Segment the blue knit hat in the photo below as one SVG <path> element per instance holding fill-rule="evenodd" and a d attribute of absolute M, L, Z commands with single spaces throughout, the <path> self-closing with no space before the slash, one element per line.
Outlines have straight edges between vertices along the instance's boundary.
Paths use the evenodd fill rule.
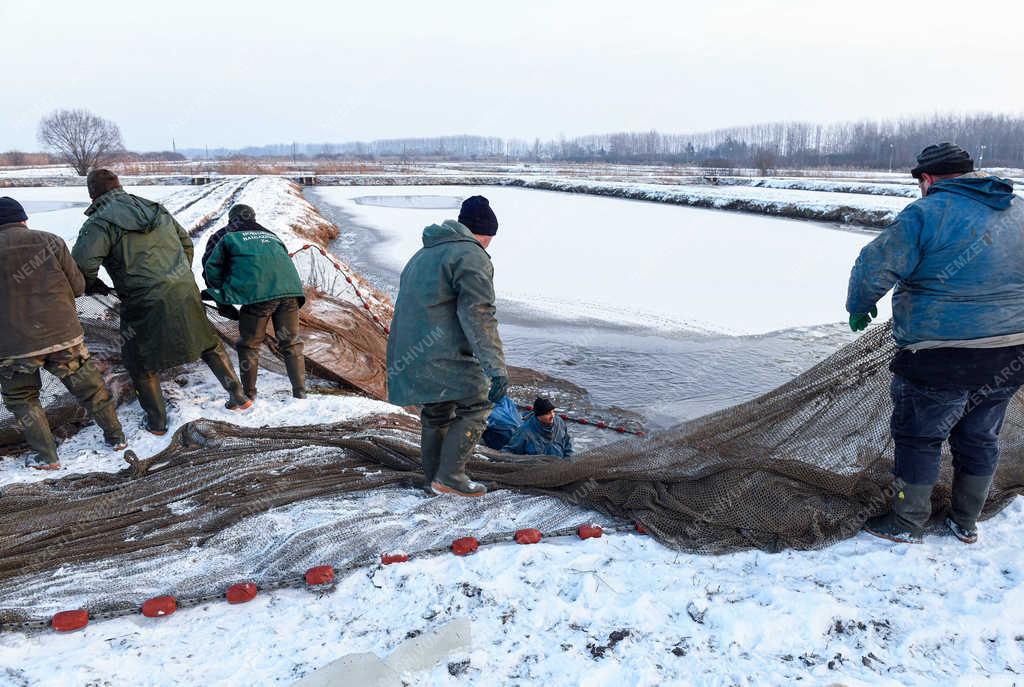
<path fill-rule="evenodd" d="M 5 196 L 0 198 L 0 225 L 3 225 L 22 222 L 26 222 L 28 218 L 22 205 L 17 201 L 10 197 Z"/>

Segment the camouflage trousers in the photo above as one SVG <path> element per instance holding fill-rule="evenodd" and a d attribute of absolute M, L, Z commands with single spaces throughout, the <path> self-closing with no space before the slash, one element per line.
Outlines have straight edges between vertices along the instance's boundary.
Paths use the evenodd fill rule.
<path fill-rule="evenodd" d="M 90 359 L 90 353 L 83 343 L 68 348 L 38 356 L 0 360 L 0 390 L 5 405 L 18 420 L 24 432 L 26 442 L 36 453 L 35 460 L 29 459 L 27 463 L 48 465 L 58 463 L 56 446 L 45 412 L 40 403 L 42 384 L 40 370 L 44 369 L 59 379 L 64 386 L 86 410 L 102 429 L 107 443 L 114 445 L 124 442 L 124 434 L 116 413 L 116 408 L 99 371 Z"/>

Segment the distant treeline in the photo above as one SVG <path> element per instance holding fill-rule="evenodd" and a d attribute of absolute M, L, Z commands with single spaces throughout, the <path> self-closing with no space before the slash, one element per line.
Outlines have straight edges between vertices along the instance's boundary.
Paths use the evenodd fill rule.
<path fill-rule="evenodd" d="M 970 114 L 819 124 L 792 122 L 750 125 L 691 134 L 666 134 L 655 131 L 614 133 L 548 140 L 527 140 L 477 136 L 389 139 L 365 142 L 272 145 L 234 150 L 185 150 L 190 157 L 289 157 L 306 160 L 317 159 L 481 160 L 691 164 L 712 167 L 738 167 L 763 169 L 828 167 L 832 168 L 905 169 L 924 146 L 949 139 L 967 148 L 981 165 L 1024 167 L 1024 116 L 993 114 Z"/>

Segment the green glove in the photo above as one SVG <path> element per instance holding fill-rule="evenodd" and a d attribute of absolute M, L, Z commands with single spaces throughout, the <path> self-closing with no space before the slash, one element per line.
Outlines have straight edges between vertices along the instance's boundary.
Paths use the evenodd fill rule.
<path fill-rule="evenodd" d="M 849 320 L 849 324 L 852 331 L 856 332 L 865 330 L 873 318 L 877 317 L 878 313 L 877 306 L 873 306 L 869 314 L 851 314 Z"/>
<path fill-rule="evenodd" d="M 491 387 L 488 395 L 488 399 L 493 405 L 499 402 L 507 393 L 509 382 L 509 378 L 505 376 L 494 376 L 491 380 Z"/>

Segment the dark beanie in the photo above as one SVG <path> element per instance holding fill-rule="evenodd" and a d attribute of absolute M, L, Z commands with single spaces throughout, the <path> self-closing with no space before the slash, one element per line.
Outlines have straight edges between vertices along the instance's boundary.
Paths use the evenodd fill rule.
<path fill-rule="evenodd" d="M 87 179 L 87 186 L 89 194 L 91 200 L 95 200 L 111 190 L 122 187 L 117 175 L 108 169 L 96 169 L 89 172 Z"/>
<path fill-rule="evenodd" d="M 551 401 L 544 397 L 539 397 L 535 399 L 533 406 L 533 412 L 535 416 L 542 416 L 556 409 Z"/>
<path fill-rule="evenodd" d="M 254 221 L 256 216 L 253 208 L 244 204 L 235 204 L 230 210 L 228 214 L 229 222 L 234 222 L 239 220 L 248 222 L 249 221 Z"/>
<path fill-rule="evenodd" d="M 917 157 L 917 165 L 910 172 L 915 179 L 920 179 L 922 174 L 926 173 L 934 175 L 962 174 L 974 171 L 974 163 L 970 155 L 958 145 L 948 142 L 944 142 L 939 144 L 926 147 Z"/>
<path fill-rule="evenodd" d="M 12 224 L 15 223 L 26 222 L 28 218 L 22 205 L 17 201 L 10 197 L 5 196 L 0 198 L 0 225 Z"/>
<path fill-rule="evenodd" d="M 469 229 L 473 233 L 478 235 L 493 236 L 497 234 L 498 222 L 495 215 L 490 206 L 487 198 L 478 195 L 470 197 L 463 202 L 459 216 L 458 221 Z"/>

